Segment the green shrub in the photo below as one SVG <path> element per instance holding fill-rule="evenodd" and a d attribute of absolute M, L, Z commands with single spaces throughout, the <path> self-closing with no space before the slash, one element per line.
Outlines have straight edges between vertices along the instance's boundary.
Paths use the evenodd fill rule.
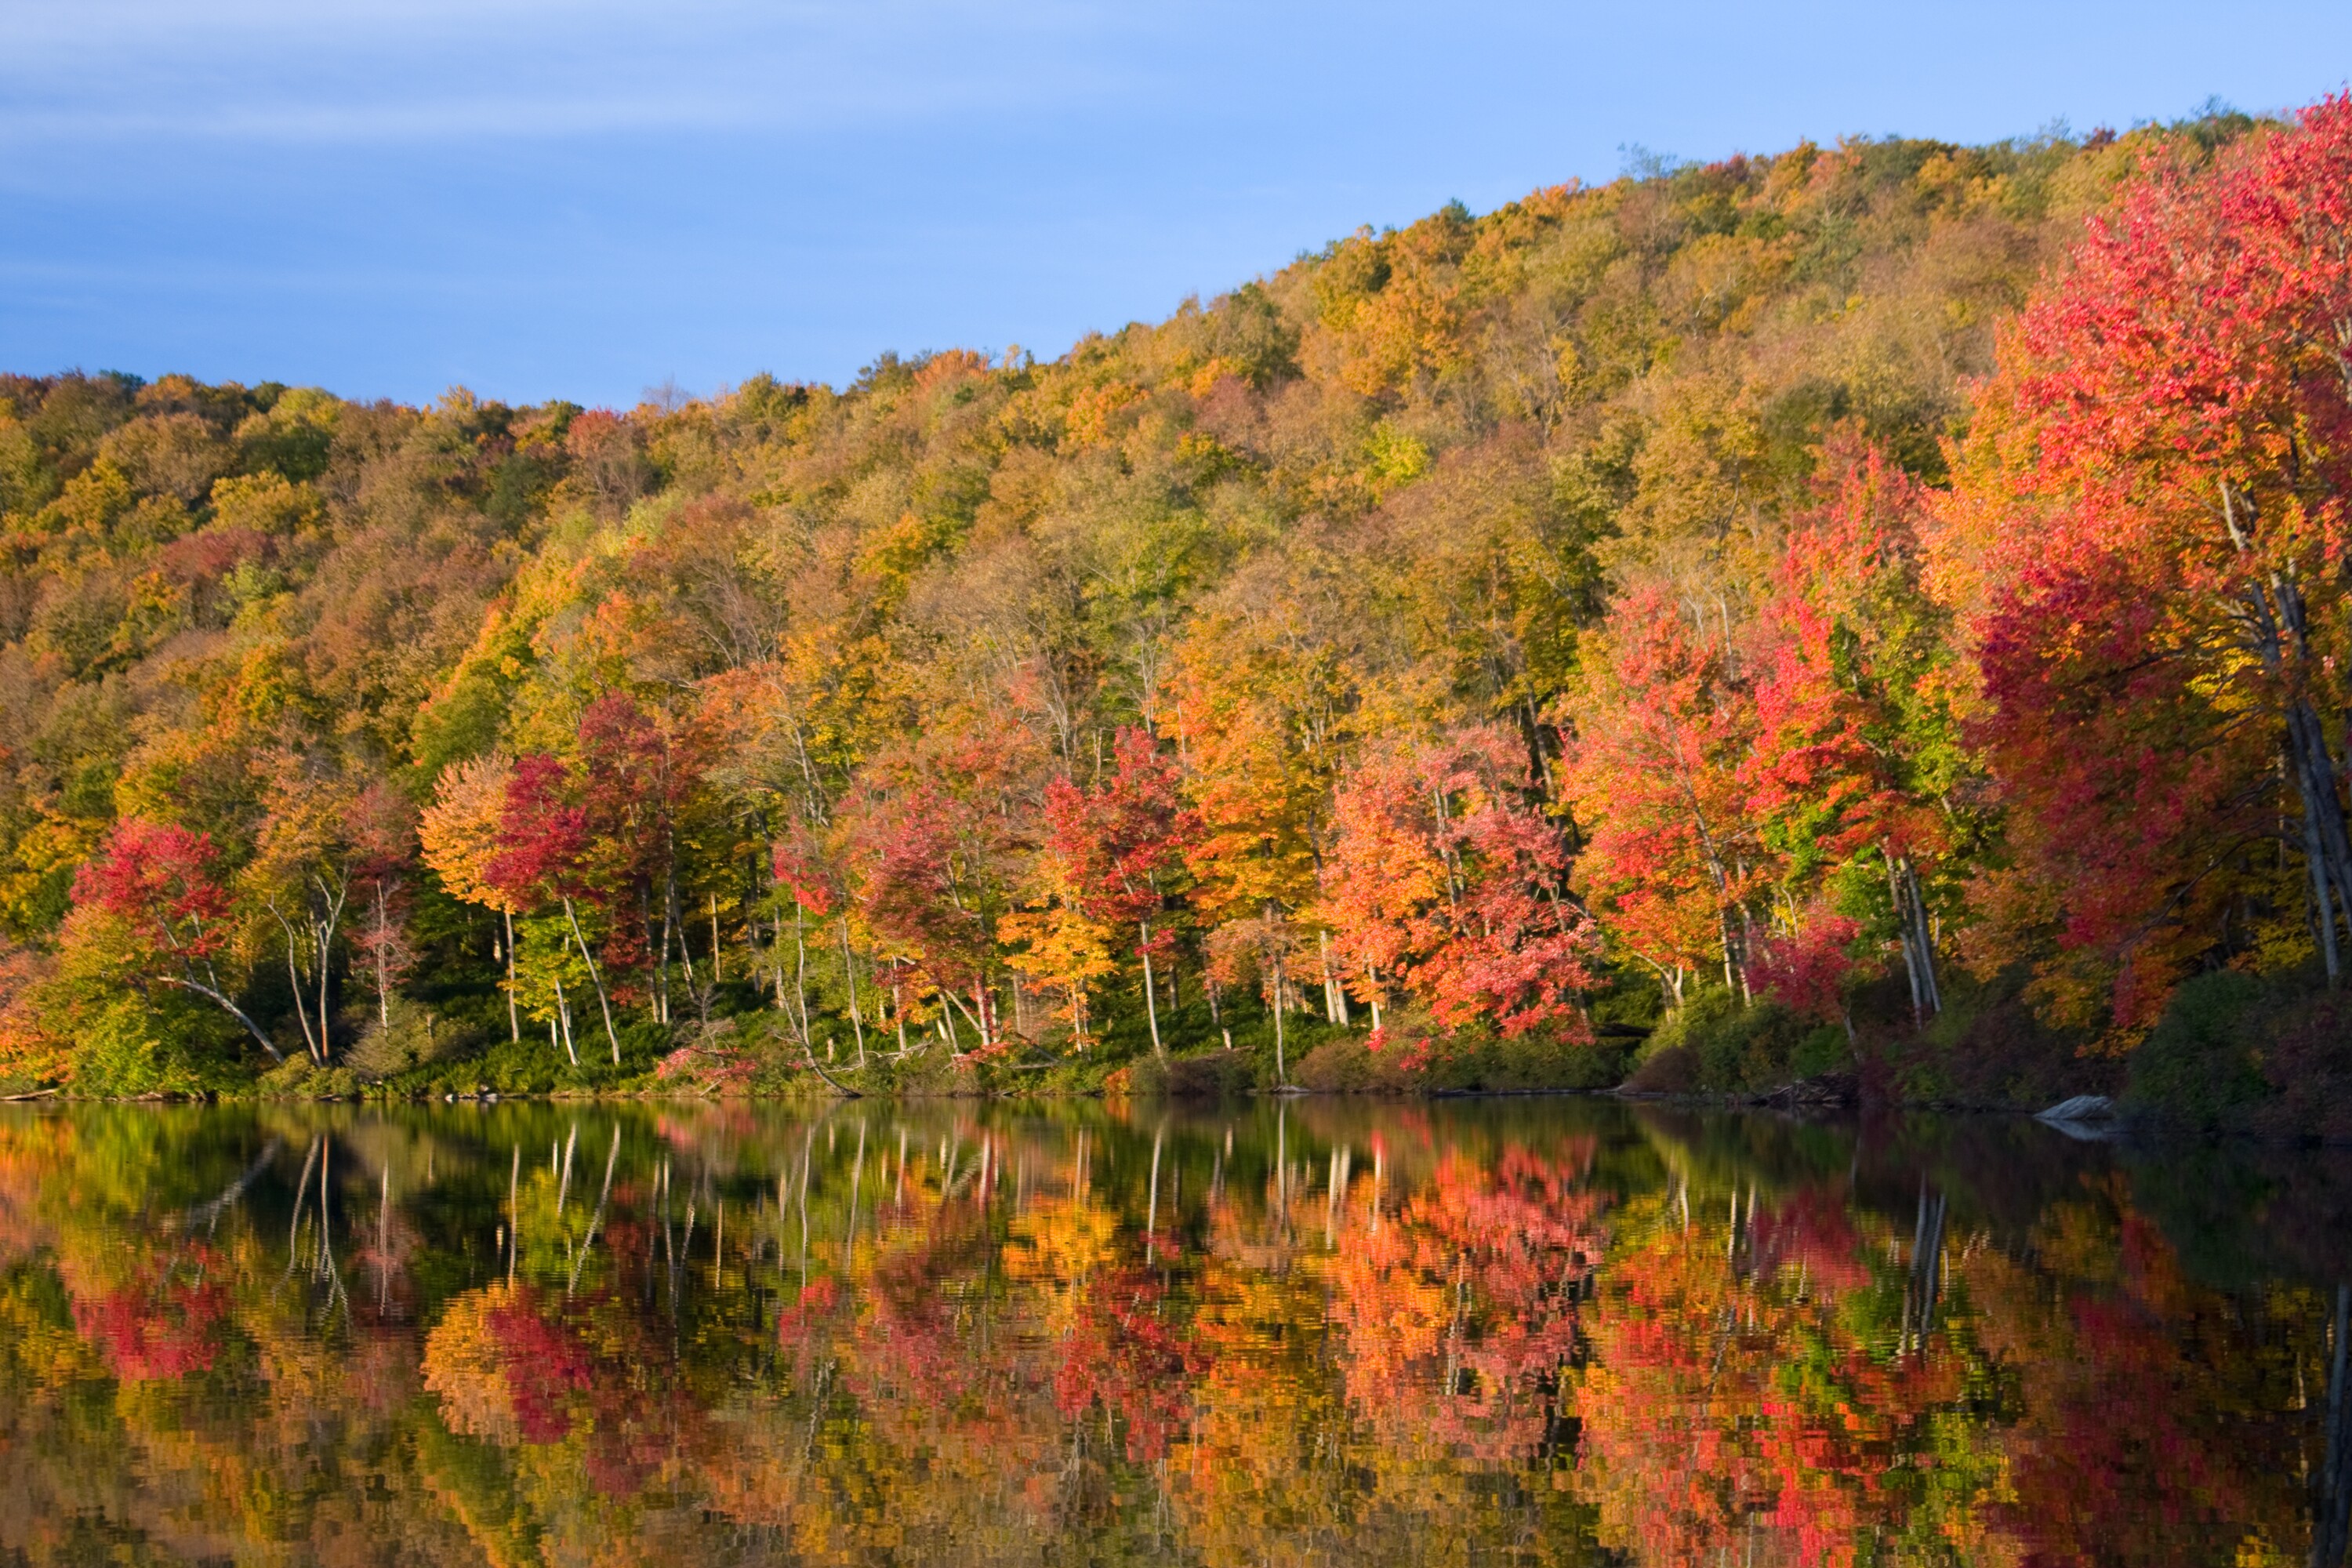
<path fill-rule="evenodd" d="M 2198 975 L 2179 987 L 2154 1030 L 2130 1057 L 2124 1104 L 2137 1116 L 2185 1131 L 2250 1133 L 2260 1137 L 2352 1142 L 2352 997 L 2313 988 L 2313 976 L 2260 979 L 2232 970 Z"/>
<path fill-rule="evenodd" d="M 1793 1079 L 1803 1080 L 1850 1069 L 1853 1064 L 1853 1046 L 1842 1025 L 1817 1025 L 1797 1040 L 1789 1061 L 1789 1076 Z"/>
<path fill-rule="evenodd" d="M 1245 1095 L 1263 1086 L 1259 1066 L 1248 1052 L 1213 1049 L 1204 1052 L 1171 1057 L 1164 1062 L 1150 1055 L 1139 1058 L 1125 1068 L 1127 1093 L 1144 1098 L 1211 1099 Z M 1326 1045 L 1310 1053 L 1295 1076 L 1304 1087 L 1322 1087 L 1309 1082 L 1306 1077 L 1309 1062 L 1333 1047 Z"/>
<path fill-rule="evenodd" d="M 364 1083 L 362 1076 L 348 1066 L 317 1067 L 307 1054 L 297 1054 L 255 1080 L 252 1092 L 258 1098 L 268 1100 L 338 1100 L 357 1098 Z"/>
<path fill-rule="evenodd" d="M 959 1060 L 942 1043 L 929 1046 L 902 1061 L 887 1064 L 888 1091 L 900 1094 L 920 1096 L 968 1096 L 981 1092 L 980 1070 L 967 1058 Z M 872 1077 L 876 1089 L 882 1088 L 882 1080 L 872 1073 L 846 1080 L 864 1089 Z M 815 1079 L 803 1068 L 801 1076 L 805 1079 Z"/>
<path fill-rule="evenodd" d="M 370 1015 L 360 1037 L 346 1054 L 345 1064 L 364 1081 L 376 1084 L 425 1066 L 466 1053 L 478 1047 L 478 1037 L 419 1003 L 397 995 L 390 1000 L 384 1015 Z"/>
<path fill-rule="evenodd" d="M 1621 1086 L 1628 1092 L 1644 1094 L 1687 1095 L 1700 1091 L 1701 1078 L 1698 1056 L 1687 1047 L 1675 1044 L 1648 1054 Z"/>
<path fill-rule="evenodd" d="M 2242 1123 L 2273 1092 L 2262 1071 L 2257 1051 L 2267 991 L 2261 979 L 2234 971 L 2219 971 L 2194 977 L 2179 989 L 2159 1023 L 2131 1058 L 2125 1103 L 2141 1114 L 2183 1128 L 2213 1131 Z"/>
<path fill-rule="evenodd" d="M 209 1004 L 194 1001 L 179 992 L 159 986 L 152 998 L 129 990 L 76 1009 L 70 1088 L 74 1094 L 108 1098 L 205 1095 L 244 1080 L 247 1037 L 224 1014 Z"/>
<path fill-rule="evenodd" d="M 1704 990 L 1694 995 L 1654 1029 L 1643 1053 L 1644 1063 L 1668 1052 L 1685 1052 L 1689 1061 L 1653 1074 L 1653 1079 L 1695 1077 L 1694 1089 L 1671 1090 L 1659 1087 L 1655 1092 L 1757 1093 L 1778 1088 L 1790 1082 L 1851 1068 L 1853 1052 L 1842 1026 L 1815 1025 L 1769 1000 L 1742 1005 L 1727 990 Z"/>
<path fill-rule="evenodd" d="M 2038 1110 L 2080 1093 L 2115 1095 L 2121 1088 L 2121 1063 L 2086 1051 L 2092 1037 L 2080 1031 L 2053 1026 L 2037 1015 L 2031 999 L 2032 969 L 2022 963 L 1990 976 L 1978 977 L 1958 965 L 1948 966 L 1938 980 L 1944 1008 L 1922 1027 L 1914 1027 L 1901 982 L 1891 977 L 1878 1014 L 1890 1026 L 1877 1034 L 1891 1087 L 1901 1099 L 1918 1103 Z"/>
<path fill-rule="evenodd" d="M 505 1095 L 632 1090 L 651 1083 L 657 1061 L 676 1046 L 670 1030 L 639 1017 L 616 1020 L 623 1061 L 613 1064 L 600 1022 L 574 1037 L 581 1061 L 573 1067 L 544 1031 L 526 1026 L 520 1041 L 509 1037 L 503 1015 L 485 1044 L 479 1029 L 460 1030 L 459 1042 L 424 1064 L 412 1067 L 383 1080 L 383 1090 L 393 1095 L 439 1098 L 446 1093 L 489 1089 Z"/>

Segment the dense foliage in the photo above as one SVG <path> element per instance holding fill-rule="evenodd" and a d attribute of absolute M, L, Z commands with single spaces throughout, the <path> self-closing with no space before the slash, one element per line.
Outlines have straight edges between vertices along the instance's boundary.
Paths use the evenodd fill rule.
<path fill-rule="evenodd" d="M 1888 140 L 1672 169 L 1345 238 L 1263 280 L 1041 363 L 956 352 L 880 360 L 845 391 L 755 379 L 713 399 L 510 408 L 456 390 L 429 408 L 347 403 L 318 391 L 86 374 L 0 378 L 1 1066 L 13 1079 L 129 1093 L 345 1073 L 393 1084 L 690 1082 L 1087 1081 L 1236 1046 L 1261 1080 L 1352 1052 L 1397 1072 L 1511 1058 L 1565 1082 L 1614 1075 L 1626 1039 L 1692 1045 L 1718 1083 L 1754 1082 L 1908 1039 L 1960 1047 L 1999 1025 L 2056 1057 L 2140 1040 L 2186 976 L 2231 967 L 2286 985 L 2336 978 L 2352 915 L 2342 495 L 2352 403 L 2352 107 L 2334 100 L 2282 126 L 2233 118 L 1977 149 Z"/>

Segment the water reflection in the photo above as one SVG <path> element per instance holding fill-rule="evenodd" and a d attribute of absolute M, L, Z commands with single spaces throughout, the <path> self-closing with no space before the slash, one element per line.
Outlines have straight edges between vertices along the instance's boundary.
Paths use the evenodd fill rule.
<path fill-rule="evenodd" d="M 0 1552 L 17 1561 L 1031 1563 L 2334 1563 L 2342 1557 L 2352 1459 L 2341 1242 L 2351 1181 L 2335 1157 L 2139 1156 L 1997 1120 L 1843 1127 L 1639 1111 L 1588 1101 L 1424 1106 L 1313 1101 L 1196 1109 L 854 1104 L 819 1114 L 744 1108 L 11 1109 L 0 1122 Z"/>

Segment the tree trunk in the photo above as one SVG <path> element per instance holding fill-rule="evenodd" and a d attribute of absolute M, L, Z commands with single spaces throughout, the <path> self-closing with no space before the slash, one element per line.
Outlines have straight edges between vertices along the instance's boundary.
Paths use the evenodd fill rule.
<path fill-rule="evenodd" d="M 674 865 L 667 874 L 665 893 L 666 902 L 665 929 L 666 936 L 674 936 L 686 984 L 690 994 L 698 990 L 690 951 L 690 934 L 677 891 Z"/>
<path fill-rule="evenodd" d="M 2322 900 L 2322 919 L 2332 928 L 2337 908 L 2343 910 L 2348 929 L 2352 929 L 2352 843 L 2347 843 L 2346 820 L 2336 784 L 2336 769 L 2317 715 L 2308 701 L 2300 700 L 2289 705 L 2289 739 L 2307 827 L 2305 843 L 2315 849 L 2326 869 L 2326 880 L 2335 895 L 2335 908 Z M 2331 969 L 2330 986 L 2338 984 L 2341 976 Z"/>
<path fill-rule="evenodd" d="M 571 1065 L 576 1068 L 580 1064 L 572 1032 L 568 999 L 559 978 L 553 978 L 552 983 L 557 1003 L 556 1017 L 551 1020 L 551 1034 L 558 1036 L 558 1042 L 565 1053 Z"/>
<path fill-rule="evenodd" d="M 842 920 L 840 929 L 844 958 L 845 976 L 856 1045 L 858 1065 L 861 1069 L 866 1066 L 866 1051 L 863 1033 L 862 1014 L 857 994 L 857 981 L 847 921 L 845 914 Z"/>
<path fill-rule="evenodd" d="M 1167 1055 L 1158 1025 L 1153 971 L 1150 948 L 1150 935 L 1148 921 L 1139 921 L 1140 939 L 1139 951 L 1143 969 L 1143 986 L 1150 1037 L 1155 1057 L 1164 1062 Z"/>
<path fill-rule="evenodd" d="M 2322 952 L 2326 981 L 2331 990 L 2340 984 L 2341 961 L 2326 857 L 2319 843 L 2317 825 L 2306 815 L 2303 834 L 2314 896 L 2312 907 L 2315 931 Z"/>
<path fill-rule="evenodd" d="M 507 977 L 507 1005 L 509 1016 L 511 1041 L 520 1044 L 519 1011 L 516 996 L 516 966 L 514 929 L 511 911 L 501 910 L 505 932 L 505 947 L 504 952 Z"/>
<path fill-rule="evenodd" d="M 1887 867 L 1890 898 L 1896 918 L 1910 993 L 1916 1027 L 1923 1026 L 1926 1013 L 1925 994 L 1915 942 L 1916 933 L 1910 905 L 1904 885 L 1902 867 L 1889 848 L 1882 843 L 1882 855 Z"/>
<path fill-rule="evenodd" d="M 648 1004 L 653 1021 L 666 1026 L 669 1021 L 667 1002 L 668 942 L 667 910 L 665 906 L 657 943 L 649 890 L 641 885 L 638 889 L 641 924 L 649 947 L 656 954 L 656 981 Z"/>
<path fill-rule="evenodd" d="M 1325 986 L 1329 1004 L 1328 1014 L 1330 1022 L 1341 1027 L 1349 1026 L 1351 1020 L 1345 986 L 1332 970 L 1329 954 L 1328 932 L 1318 931 L 1318 946 L 1323 970 Z"/>
<path fill-rule="evenodd" d="M 614 1065 L 619 1066 L 621 1059 L 616 1030 L 613 1021 L 609 1001 L 601 975 L 576 917 L 576 911 L 569 897 L 564 897 L 562 903 L 576 942 L 587 967 L 598 999 Z"/>
<path fill-rule="evenodd" d="M 2306 853 L 2315 850 L 2325 873 L 2313 876 L 2323 927 L 2331 928 L 2339 906 L 2352 930 L 2352 844 L 2337 787 L 2337 771 L 2320 718 L 2308 699 L 2297 691 L 2284 705 L 2285 748 L 2305 811 Z M 2271 679 L 2287 684 L 2310 666 L 2307 619 L 2299 586 L 2273 569 L 2263 581 L 2252 584 L 2246 595 L 2259 657 Z M 2226 479 L 2220 485 L 2222 517 L 2231 544 L 2243 556 L 2252 552 L 2250 529 L 2257 520 L 2250 499 L 2242 502 Z M 2331 989 L 2341 983 L 2340 967 L 2330 961 L 2327 978 Z M 2323 942 L 2323 956 L 2331 956 L 2332 942 Z M 2332 889 L 2336 907 L 2326 899 Z"/>
<path fill-rule="evenodd" d="M 303 1037 L 306 1052 L 315 1062 L 320 1059 L 320 1049 L 313 1037 L 305 1000 L 305 984 L 299 972 L 296 956 L 297 938 L 295 931 L 272 900 L 268 906 L 285 933 L 287 963 L 289 978 L 289 989 L 297 1008 L 298 1023 Z"/>
<path fill-rule="evenodd" d="M 2312 1479 L 2313 1532 L 2310 1563 L 2314 1568 L 2336 1568 L 2343 1560 L 2352 1521 L 2352 1391 L 2347 1391 L 2347 1332 L 2352 1331 L 2352 1286 L 2339 1284 L 2336 1296 L 2329 1346 L 2330 1363 L 2325 1414 L 2324 1461 Z"/>
<path fill-rule="evenodd" d="M 330 945 L 333 932 L 331 925 L 325 925 L 320 931 L 318 973 L 318 1063 L 322 1067 L 326 1065 L 331 1048 L 330 1027 Z"/>
<path fill-rule="evenodd" d="M 321 900 L 312 920 L 317 958 L 318 1020 L 317 1061 L 325 1067 L 331 1050 L 330 993 L 332 941 L 340 928 L 340 921 L 348 896 L 348 883 L 330 890 L 323 879 L 314 875 L 311 881 Z"/>
<path fill-rule="evenodd" d="M 375 950 L 377 986 L 379 998 L 380 1027 L 389 1028 L 388 1000 L 388 914 L 383 881 L 379 878 L 375 886 L 376 926 Z"/>
<path fill-rule="evenodd" d="M 1277 957 L 1274 969 L 1274 1016 L 1276 1049 L 1277 1087 L 1287 1087 L 1284 1013 L 1285 977 L 1283 964 Z"/>
<path fill-rule="evenodd" d="M 1916 865 L 1906 856 L 1903 861 L 1904 879 L 1908 894 L 1920 963 L 1919 973 L 1927 1010 L 1932 1014 L 1941 1015 L 1940 986 L 1936 967 L 1934 930 L 1926 907 Z"/>
<path fill-rule="evenodd" d="M 811 1037 L 806 994 L 806 953 L 803 917 L 799 905 L 794 906 L 794 930 L 797 963 L 795 977 L 796 1013 L 788 1009 L 788 1016 L 796 1016 L 796 1026 L 804 1047 L 810 1046 Z M 779 982 L 779 1001 L 782 1002 L 781 969 Z"/>
<path fill-rule="evenodd" d="M 861 1098 L 860 1092 L 842 1084 L 833 1077 L 815 1058 L 804 1029 L 802 1037 L 805 1060 L 810 1068 L 827 1084 L 845 1099 Z"/>

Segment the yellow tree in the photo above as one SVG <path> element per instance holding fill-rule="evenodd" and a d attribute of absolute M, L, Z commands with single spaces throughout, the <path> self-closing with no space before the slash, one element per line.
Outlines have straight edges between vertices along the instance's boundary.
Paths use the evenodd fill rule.
<path fill-rule="evenodd" d="M 515 998 L 516 983 L 514 916 L 520 911 L 511 895 L 486 881 L 486 868 L 499 851 L 498 828 L 513 766 L 511 758 L 501 752 L 453 763 L 440 773 L 434 801 L 423 813 L 417 829 L 425 860 L 454 898 L 495 910 L 504 923 L 501 953 L 507 968 L 506 990 L 511 1038 L 520 1041 L 520 1025 Z"/>
<path fill-rule="evenodd" d="M 1061 1013 L 1071 1024 L 1073 1047 L 1087 1049 L 1089 993 L 1094 984 L 1117 973 L 1110 952 L 1111 931 L 1087 911 L 1087 890 L 1075 884 L 1068 860 L 1046 853 L 1034 860 L 1027 905 L 1003 917 L 999 922 L 998 938 L 1012 949 L 1007 961 L 1015 971 L 1062 991 L 1066 999 Z"/>
<path fill-rule="evenodd" d="M 280 752 L 266 762 L 265 809 L 253 858 L 239 875 L 240 889 L 280 932 L 290 989 L 305 1045 L 314 1061 L 323 1065 L 330 1057 L 331 976 L 334 947 L 352 895 L 352 864 L 359 851 L 351 832 L 361 791 L 352 779 L 289 752 Z"/>
<path fill-rule="evenodd" d="M 1224 980 L 1254 969 L 1264 979 L 1276 1026 L 1277 1079 L 1286 1077 L 1283 1026 L 1293 950 L 1299 944 L 1293 916 L 1316 903 L 1322 838 L 1329 826 L 1328 805 L 1349 688 L 1328 647 L 1302 647 L 1241 616 L 1212 615 L 1196 626 L 1180 656 L 1175 711 L 1176 735 L 1202 831 L 1186 854 L 1202 925 L 1211 931 L 1212 973 Z M 1327 1001 L 1336 1022 L 1344 1018 L 1327 964 L 1324 974 Z"/>

